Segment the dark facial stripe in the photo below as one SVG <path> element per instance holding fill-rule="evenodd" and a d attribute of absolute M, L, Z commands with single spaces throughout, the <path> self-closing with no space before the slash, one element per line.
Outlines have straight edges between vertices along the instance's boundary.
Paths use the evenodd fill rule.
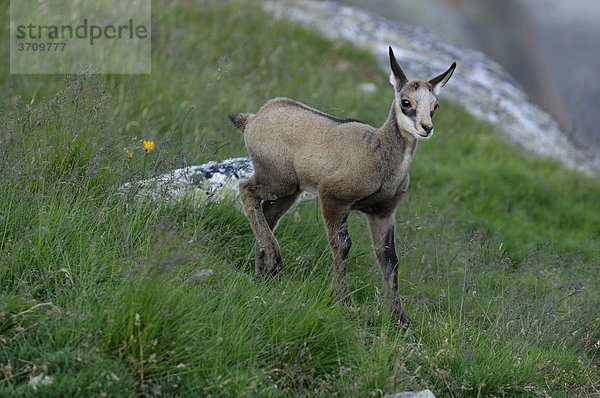
<path fill-rule="evenodd" d="M 436 110 L 439 106 L 437 102 L 435 102 L 432 106 L 430 113 L 430 117 L 432 118 Z"/>
<path fill-rule="evenodd" d="M 417 117 L 416 116 L 417 112 L 416 109 L 412 108 L 409 108 L 401 107 L 402 113 L 411 118 Z"/>
<path fill-rule="evenodd" d="M 402 98 L 400 101 L 400 107 L 402 111 L 402 113 L 411 118 L 415 117 L 417 112 L 416 109 L 416 102 L 412 97 L 408 96 L 409 97 Z M 406 107 L 403 103 L 404 102 L 408 102 Z M 409 102 L 410 104 L 409 106 L 408 104 Z"/>

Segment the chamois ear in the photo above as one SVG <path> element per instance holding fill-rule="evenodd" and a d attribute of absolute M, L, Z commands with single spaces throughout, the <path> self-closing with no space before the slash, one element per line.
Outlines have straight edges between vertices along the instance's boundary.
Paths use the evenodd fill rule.
<path fill-rule="evenodd" d="M 440 93 L 442 87 L 445 85 L 452 75 L 456 67 L 456 62 L 453 62 L 449 69 L 443 73 L 429 80 L 429 82 L 432 86 L 433 91 L 436 96 Z"/>
<path fill-rule="evenodd" d="M 391 70 L 390 77 L 390 82 L 398 92 L 402 88 L 407 81 L 408 81 L 403 71 L 395 57 L 391 46 L 389 46 L 389 53 Z"/>

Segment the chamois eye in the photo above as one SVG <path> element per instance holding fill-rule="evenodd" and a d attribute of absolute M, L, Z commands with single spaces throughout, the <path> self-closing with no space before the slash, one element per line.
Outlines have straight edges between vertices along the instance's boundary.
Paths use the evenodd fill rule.
<path fill-rule="evenodd" d="M 406 99 L 402 99 L 401 101 L 401 105 L 406 108 L 411 107 L 411 103 L 410 101 Z"/>

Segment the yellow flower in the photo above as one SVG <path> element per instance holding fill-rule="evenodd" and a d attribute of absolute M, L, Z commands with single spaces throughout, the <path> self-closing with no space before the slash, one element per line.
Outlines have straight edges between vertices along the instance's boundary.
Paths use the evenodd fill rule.
<path fill-rule="evenodd" d="M 128 153 L 129 159 L 132 159 L 133 155 L 133 152 L 130 152 Z"/>
<path fill-rule="evenodd" d="M 144 143 L 143 150 L 147 152 L 151 151 L 154 147 L 154 142 L 152 141 L 144 141 Z"/>

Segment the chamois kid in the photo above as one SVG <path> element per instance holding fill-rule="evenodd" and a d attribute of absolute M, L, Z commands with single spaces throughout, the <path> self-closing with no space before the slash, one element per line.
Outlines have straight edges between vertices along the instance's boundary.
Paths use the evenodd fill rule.
<path fill-rule="evenodd" d="M 235 126 L 244 133 L 246 148 L 254 166 L 254 174 L 248 179 L 239 182 L 239 194 L 255 237 L 255 273 L 257 277 L 277 274 L 283 263 L 278 243 L 273 233 L 278 221 L 294 202 L 302 191 L 310 191 L 318 195 L 322 214 L 333 256 L 334 267 L 332 288 L 336 297 L 343 299 L 349 293 L 346 278 L 346 261 L 351 245 L 347 222 L 350 210 L 358 210 L 366 215 L 375 252 L 384 280 L 386 301 L 396 320 L 405 323 L 410 321 L 404 311 L 398 289 L 398 259 L 394 245 L 395 209 L 405 196 L 409 183 L 409 171 L 419 141 L 430 139 L 434 131 L 432 118 L 438 106 L 437 95 L 450 78 L 455 68 L 456 62 L 446 71 L 428 81 L 408 80 L 389 46 L 391 72 L 389 79 L 396 93 L 387 119 L 379 129 L 356 120 L 333 116 L 287 98 L 276 98 L 269 101 L 254 114 L 242 113 L 229 116 Z"/>

